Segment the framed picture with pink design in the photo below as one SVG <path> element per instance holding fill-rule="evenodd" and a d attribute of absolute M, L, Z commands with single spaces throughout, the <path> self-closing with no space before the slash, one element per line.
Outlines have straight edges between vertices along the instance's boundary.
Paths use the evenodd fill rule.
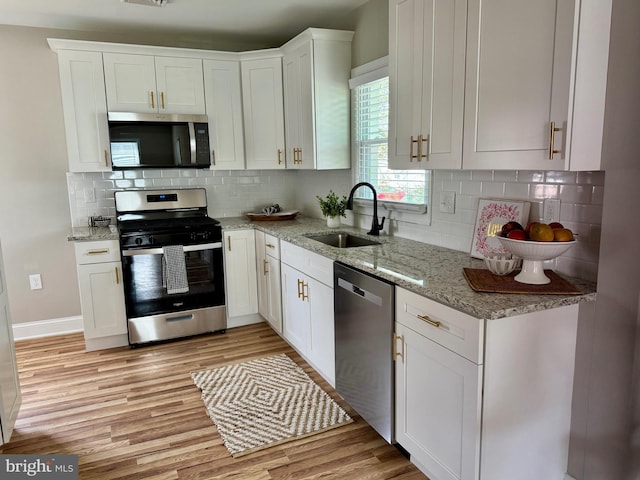
<path fill-rule="evenodd" d="M 471 256 L 477 258 L 483 259 L 486 255 L 494 253 L 508 253 L 502 246 L 500 242 L 496 237 L 500 234 L 503 225 L 510 221 L 515 221 L 521 224 L 524 228 L 528 222 L 531 202 L 519 200 L 480 198 L 479 200 L 471 248 Z"/>

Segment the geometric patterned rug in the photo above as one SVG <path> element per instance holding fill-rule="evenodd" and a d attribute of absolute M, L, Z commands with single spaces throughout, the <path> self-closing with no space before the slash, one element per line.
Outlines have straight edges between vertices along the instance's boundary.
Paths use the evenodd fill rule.
<path fill-rule="evenodd" d="M 202 392 L 202 400 L 226 447 L 233 456 L 237 457 L 263 449 L 351 423 L 352 418 L 298 366 L 285 353 L 190 374 L 195 384 Z"/>

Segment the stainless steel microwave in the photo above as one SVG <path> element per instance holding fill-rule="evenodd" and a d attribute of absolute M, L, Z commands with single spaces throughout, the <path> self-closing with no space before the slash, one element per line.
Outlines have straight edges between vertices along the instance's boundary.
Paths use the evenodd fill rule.
<path fill-rule="evenodd" d="M 208 125 L 206 115 L 175 115 L 109 112 L 108 119 L 112 167 L 116 170 L 123 169 L 166 168 L 210 168 L 210 155 Z"/>

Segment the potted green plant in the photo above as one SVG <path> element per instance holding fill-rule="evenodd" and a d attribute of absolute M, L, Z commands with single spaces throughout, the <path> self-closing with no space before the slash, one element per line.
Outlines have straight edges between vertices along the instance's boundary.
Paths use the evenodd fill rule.
<path fill-rule="evenodd" d="M 346 217 L 346 208 L 347 200 L 346 196 L 339 197 L 331 190 L 324 198 L 317 196 L 323 216 L 327 217 L 327 223 L 328 227 L 333 228 L 340 226 L 340 217 Z"/>

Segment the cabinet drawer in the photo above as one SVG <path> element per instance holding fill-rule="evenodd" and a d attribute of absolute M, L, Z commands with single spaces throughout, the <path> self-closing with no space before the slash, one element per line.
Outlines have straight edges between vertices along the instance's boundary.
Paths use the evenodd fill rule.
<path fill-rule="evenodd" d="M 287 242 L 283 241 L 281 244 L 281 261 L 293 267 L 307 275 L 312 277 L 330 287 L 333 288 L 333 260 Z"/>
<path fill-rule="evenodd" d="M 273 258 L 280 259 L 280 243 L 279 238 L 269 234 L 265 234 L 265 253 Z"/>
<path fill-rule="evenodd" d="M 477 364 L 483 364 L 484 320 L 473 317 L 404 289 L 396 287 L 396 321 L 450 350 Z"/>
<path fill-rule="evenodd" d="M 90 264 L 116 261 L 117 262 L 121 262 L 119 245 L 117 240 L 103 240 L 101 241 L 75 242 L 74 245 L 77 264 Z"/>

